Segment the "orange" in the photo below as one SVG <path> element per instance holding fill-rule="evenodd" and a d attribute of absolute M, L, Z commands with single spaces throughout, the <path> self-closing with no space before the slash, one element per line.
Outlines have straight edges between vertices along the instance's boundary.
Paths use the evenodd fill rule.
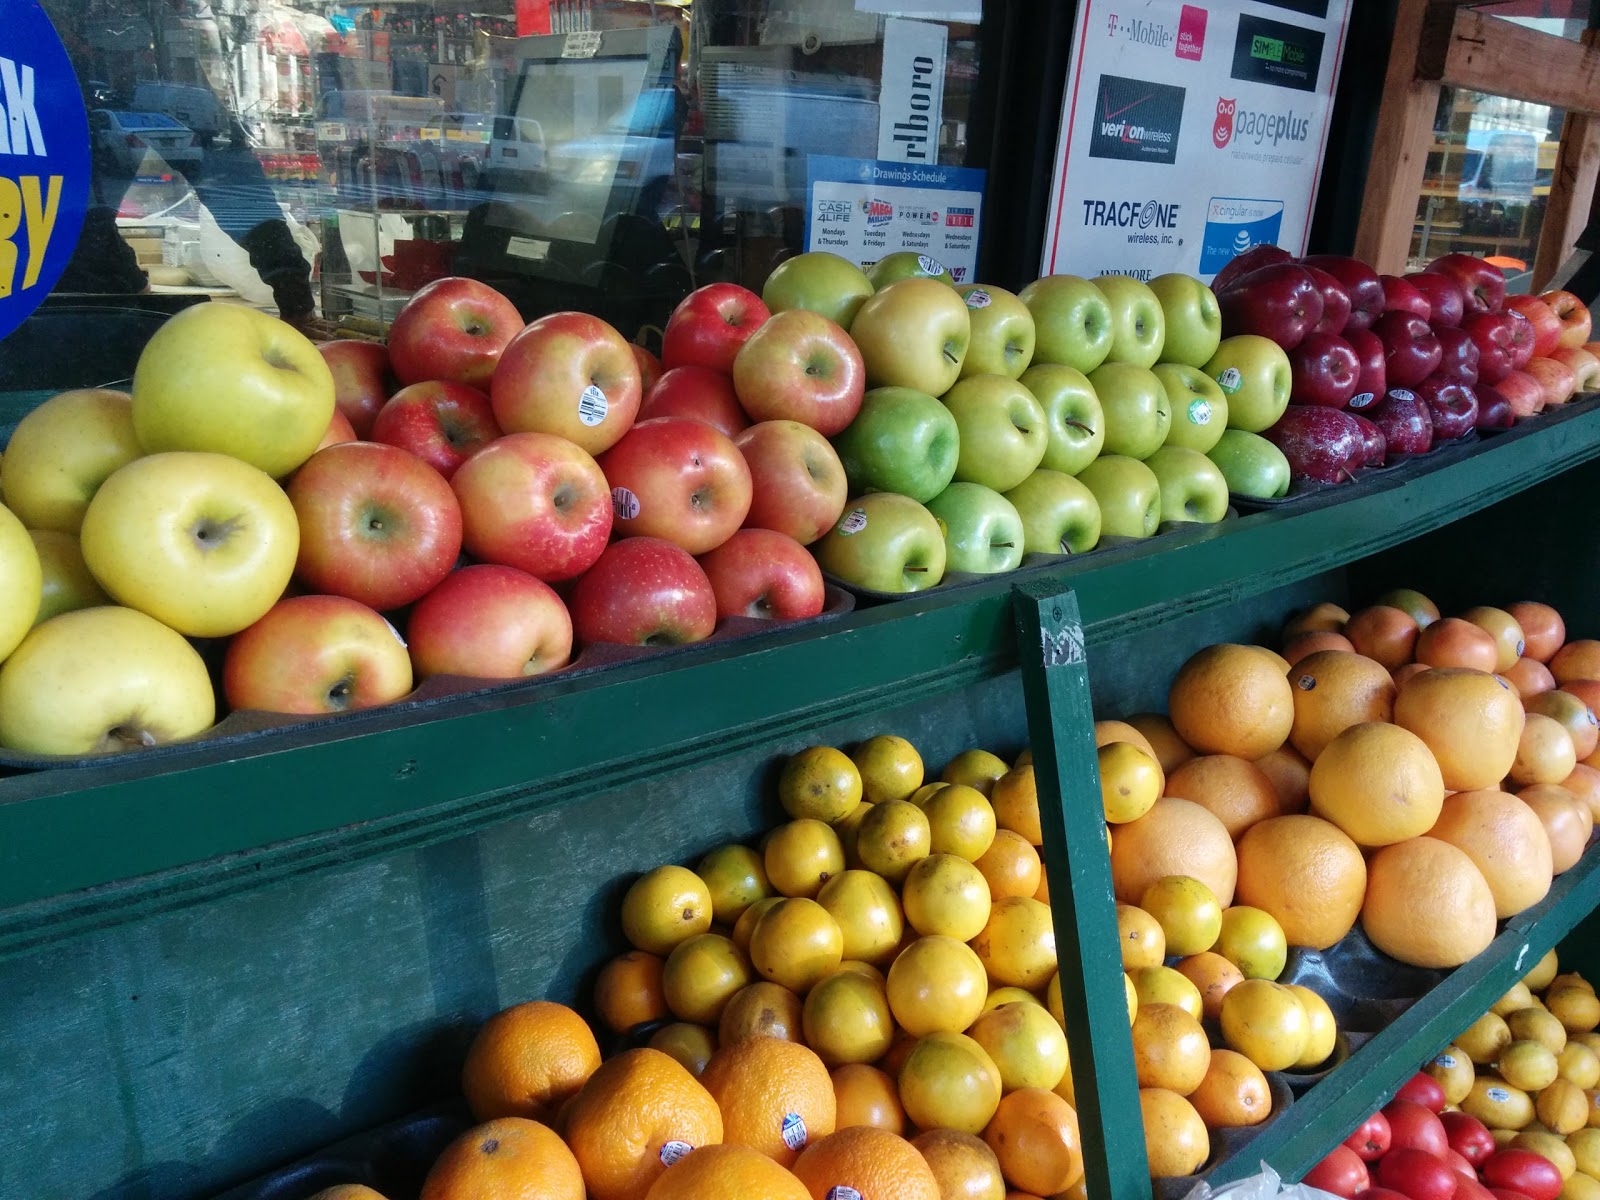
<path fill-rule="evenodd" d="M 1440 817 L 1428 835 L 1451 844 L 1466 854 L 1481 871 L 1493 897 L 1497 918 L 1507 918 L 1541 900 L 1549 890 L 1553 871 L 1550 843 L 1541 821 L 1528 805 L 1516 797 L 1495 789 L 1455 793 L 1445 798 Z"/>
<path fill-rule="evenodd" d="M 1287 939 L 1279 922 L 1270 914 L 1258 908 L 1236 904 L 1223 913 L 1215 951 L 1236 967 L 1244 978 L 1278 979 L 1287 961 Z"/>
<path fill-rule="evenodd" d="M 1534 696 L 1554 689 L 1556 685 L 1554 678 L 1544 664 L 1530 657 L 1523 657 L 1501 674 L 1510 681 L 1525 701 Z"/>
<path fill-rule="evenodd" d="M 1290 745 L 1286 745 L 1256 760 L 1255 764 L 1271 781 L 1278 798 L 1280 816 L 1304 812 L 1309 802 L 1309 784 L 1310 764 Z"/>
<path fill-rule="evenodd" d="M 1301 1000 L 1289 986 L 1266 980 L 1246 980 L 1229 991 L 1223 1002 L 1219 1023 L 1226 1046 L 1242 1054 L 1264 1071 L 1279 1071 L 1293 1066 L 1304 1054 L 1311 1031 L 1310 1021 Z"/>
<path fill-rule="evenodd" d="M 1436 621 L 1418 635 L 1415 660 L 1435 668 L 1464 668 L 1487 672 L 1496 671 L 1499 662 L 1500 649 L 1495 637 L 1480 627 L 1462 619 L 1451 617 Z"/>
<path fill-rule="evenodd" d="M 1497 657 L 1493 670 L 1503 672 L 1511 668 L 1524 653 L 1525 645 L 1524 632 L 1514 616 L 1502 609 L 1489 606 L 1475 606 L 1462 613 L 1461 618 L 1490 634 L 1496 643 Z"/>
<path fill-rule="evenodd" d="M 1583 801 L 1589 806 L 1591 813 L 1600 814 L 1600 770 L 1579 762 L 1572 772 L 1560 785 Z"/>
<path fill-rule="evenodd" d="M 1221 955 L 1211 950 L 1181 959 L 1174 968 L 1194 984 L 1201 996 L 1203 1017 L 1214 1020 L 1219 1014 L 1223 998 L 1229 989 L 1245 979 L 1237 966 Z"/>
<path fill-rule="evenodd" d="M 1097 760 L 1103 809 L 1106 821 L 1116 824 L 1125 823 L 1144 815 L 1163 793 L 1166 784 L 1161 767 L 1153 756 L 1129 742 L 1110 742 L 1097 749 Z"/>
<path fill-rule="evenodd" d="M 992 899 L 996 900 L 1011 896 L 1033 896 L 1039 888 L 1042 869 L 1038 852 L 1024 837 L 1006 829 L 998 829 L 991 847 L 974 864 L 983 875 L 989 887 Z"/>
<path fill-rule="evenodd" d="M 1355 652 L 1380 663 L 1385 669 L 1392 671 L 1414 659 L 1419 636 L 1419 624 L 1411 615 L 1393 606 L 1380 604 L 1360 610 L 1354 614 L 1344 631 Z"/>
<path fill-rule="evenodd" d="M 1376 661 L 1354 653 L 1332 650 L 1315 653 L 1298 662 L 1289 674 L 1296 711 L 1289 741 L 1309 760 L 1314 762 L 1326 745 L 1347 728 L 1365 722 L 1383 722 L 1391 719 L 1396 688 L 1387 668 Z"/>
<path fill-rule="evenodd" d="M 905 1116 L 894 1080 L 882 1070 L 870 1065 L 853 1063 L 839 1066 L 830 1073 L 836 1101 L 836 1130 L 861 1125 L 878 1127 L 900 1135 L 905 1130 Z"/>
<path fill-rule="evenodd" d="M 1549 605 L 1532 601 L 1520 601 L 1507 606 L 1507 612 L 1516 620 L 1523 631 L 1525 640 L 1524 656 L 1546 664 L 1565 641 L 1566 633 L 1564 621 L 1558 611 Z"/>
<path fill-rule="evenodd" d="M 728 937 L 707 933 L 688 939 L 673 950 L 664 967 L 663 986 L 668 1005 L 674 1016 L 683 1021 L 710 1026 L 716 1024 L 731 998 L 754 979 L 747 956 Z"/>
<path fill-rule="evenodd" d="M 988 921 L 991 908 L 991 894 L 986 880 L 976 865 L 954 855 L 936 853 L 918 862 L 904 881 L 902 892 L 906 920 L 919 935 L 939 934 L 968 942 L 980 933 Z"/>
<path fill-rule="evenodd" d="M 1266 818 L 1280 815 L 1280 800 L 1272 781 L 1255 763 L 1231 755 L 1213 754 L 1193 758 L 1180 767 L 1167 781 L 1164 795 L 1191 801 L 1208 810 L 1220 820 L 1231 838 L 1236 839 L 1253 824 Z"/>
<path fill-rule="evenodd" d="M 953 854 L 973 863 L 992 845 L 997 828 L 996 809 L 982 793 L 966 785 L 946 785 L 921 805 L 930 825 L 930 853 L 935 854 Z M 997 797 L 1009 778 L 1009 774 L 996 783 L 995 792 Z"/>
<path fill-rule="evenodd" d="M 970 943 L 991 981 L 1035 991 L 1046 986 L 1058 967 L 1052 915 L 1048 906 L 1028 897 L 1008 897 L 992 903 L 988 924 Z"/>
<path fill-rule="evenodd" d="M 1221 929 L 1222 910 L 1213 893 L 1200 881 L 1188 876 L 1172 875 L 1153 882 L 1140 897 L 1139 907 L 1156 919 L 1163 931 L 1167 953 L 1180 956 L 1197 954 L 1212 948 Z"/>
<path fill-rule="evenodd" d="M 1369 862 L 1367 894 L 1362 910 L 1362 927 L 1376 947 L 1392 957 L 1415 966 L 1445 968 L 1458 966 L 1488 947 L 1496 932 L 1495 901 L 1486 881 L 1470 857 L 1449 843 L 1430 837 L 1417 837 L 1379 850 Z"/>
<path fill-rule="evenodd" d="M 679 943 L 709 930 L 713 919 L 712 900 L 708 889 L 699 876 L 681 866 L 665 865 L 646 873 L 630 886 L 623 899 L 621 917 L 623 933 L 636 948 L 664 958 Z"/>
<path fill-rule="evenodd" d="M 1311 811 L 1338 826 L 1359 845 L 1373 847 L 1389 845 L 1426 832 L 1438 817 L 1445 792 L 1444 782 L 1431 750 L 1421 738 L 1398 725 L 1374 721 L 1351 726 L 1333 739 L 1312 765 L 1310 783 Z"/>
<path fill-rule="evenodd" d="M 1176 1005 L 1156 1003 L 1140 1005 L 1131 1027 L 1138 1081 L 1141 1087 L 1163 1087 L 1186 1096 L 1198 1087 L 1209 1066 L 1210 1047 L 1200 1021 Z"/>
<path fill-rule="evenodd" d="M 1425 595 L 1413 589 L 1397 588 L 1384 593 L 1375 599 L 1374 604 L 1397 608 L 1411 616 L 1421 629 L 1440 619 L 1440 611 L 1435 603 Z"/>
<path fill-rule="evenodd" d="M 856 853 L 864 868 L 880 875 L 890 883 L 899 886 L 915 862 L 931 853 L 931 825 L 925 811 L 908 801 L 890 801 L 875 805 L 863 820 L 857 832 Z"/>
<path fill-rule="evenodd" d="M 1036 1088 L 1023 1088 L 1004 1096 L 984 1133 L 984 1140 L 994 1152 L 1006 1181 L 1015 1187 L 1043 1195 L 1053 1195 L 1077 1183 L 1084 1175 L 1079 1128 L 1075 1110 L 1064 1100 L 1050 1091 Z"/>
<path fill-rule="evenodd" d="M 841 932 L 843 960 L 883 964 L 892 958 L 904 933 L 904 920 L 899 899 L 888 882 L 873 872 L 861 869 L 849 869 L 828 880 L 817 894 L 816 901 L 833 917 Z"/>
<path fill-rule="evenodd" d="M 813 987 L 805 999 L 802 1015 L 805 1043 L 830 1067 L 851 1063 L 868 1063 L 878 1060 L 890 1047 L 895 1029 L 883 981 L 854 971 L 840 970 L 825 978 Z"/>
<path fill-rule="evenodd" d="M 822 1138 L 835 1131 L 836 1105 L 832 1081 L 821 1058 L 806 1046 L 778 1039 L 754 1038 L 717 1050 L 699 1080 L 716 1102 L 723 1120 L 723 1141 L 756 1149 L 784 1167 L 790 1166 L 807 1143 Z"/>
<path fill-rule="evenodd" d="M 711 1196 L 736 1196 L 743 1200 L 811 1200 L 808 1191 L 793 1175 L 762 1154 L 743 1146 L 718 1145 L 701 1148 L 674 1163 L 650 1188 L 645 1200 L 703 1200 Z"/>
<path fill-rule="evenodd" d="M 910 1142 L 888 1131 L 865 1125 L 841 1130 L 810 1145 L 795 1163 L 792 1171 L 814 1200 L 847 1195 L 846 1188 L 869 1200 L 941 1200 L 938 1184 L 926 1161 Z"/>
<path fill-rule="evenodd" d="M 636 949 L 610 959 L 597 976 L 594 991 L 595 1008 L 602 1021 L 615 1033 L 625 1033 L 637 1026 L 665 1019 L 668 1011 L 662 985 L 663 959 Z"/>
<path fill-rule="evenodd" d="M 1351 617 L 1345 608 L 1330 602 L 1322 602 L 1295 614 L 1286 622 L 1281 632 L 1285 642 L 1298 635 L 1309 632 L 1341 632 Z"/>
<path fill-rule="evenodd" d="M 1272 1107 L 1269 1085 L 1263 1072 L 1243 1054 L 1227 1049 L 1212 1050 L 1208 1068 L 1199 1086 L 1187 1097 L 1208 1128 L 1240 1128 L 1259 1124 L 1271 1115 Z"/>
<path fill-rule="evenodd" d="M 1540 714 L 1559 721 L 1572 739 L 1576 758 L 1580 761 L 1592 754 L 1600 743 L 1600 725 L 1594 712 L 1587 703 L 1572 693 L 1562 690 L 1552 690 L 1524 700 L 1526 712 Z"/>
<path fill-rule="evenodd" d="M 382 1194 L 364 1185 L 356 1184 L 342 1184 L 324 1189 L 313 1195 L 309 1200 L 385 1200 Z M 574 1195 L 581 1197 L 581 1191 Z M 579 1181 L 581 1186 L 581 1176 Z"/>
<path fill-rule="evenodd" d="M 840 750 L 826 746 L 813 746 L 786 760 L 780 772 L 777 791 L 780 803 L 792 819 L 804 818 L 830 822 L 848 815 L 863 798 L 863 784 L 857 765 Z"/>
<path fill-rule="evenodd" d="M 915 746 L 903 737 L 885 734 L 869 738 L 855 747 L 850 756 L 858 771 L 861 780 L 863 800 L 874 804 L 886 801 L 908 799 L 924 782 L 925 770 L 923 761 Z"/>
<path fill-rule="evenodd" d="M 763 980 L 748 985 L 733 996 L 722 1011 L 717 1033 L 718 1044 L 726 1046 L 753 1037 L 773 1037 L 793 1041 L 800 1040 L 802 1029 L 802 1009 L 800 1000 L 789 990 L 771 982 Z"/>
<path fill-rule="evenodd" d="M 1005 1200 L 1006 1188 L 999 1161 L 991 1148 L 979 1137 L 952 1130 L 932 1130 L 918 1135 L 911 1142 L 928 1164 L 939 1186 L 939 1193 L 943 1200 Z"/>
<path fill-rule="evenodd" d="M 1116 906 L 1123 970 L 1129 971 L 1143 967 L 1153 967 L 1162 965 L 1166 954 L 1165 932 L 1156 918 L 1136 905 L 1120 903 Z"/>
<path fill-rule="evenodd" d="M 1317 816 L 1291 815 L 1258 823 L 1238 843 L 1239 903 L 1266 911 L 1279 923 L 1289 944 L 1325 950 L 1349 932 L 1359 915 L 1367 884 L 1367 870 L 1360 849 L 1341 829 Z"/>
<path fill-rule="evenodd" d="M 1118 827 L 1110 855 L 1116 899 L 1125 903 L 1136 903 L 1150 883 L 1167 875 L 1189 875 L 1206 884 L 1224 907 L 1232 903 L 1238 870 L 1233 845 L 1223 822 L 1202 806 L 1184 799 L 1162 797 L 1143 817 Z"/>
<path fill-rule="evenodd" d="M 1296 635 L 1285 643 L 1282 652 L 1284 659 L 1292 666 L 1312 654 L 1323 651 L 1334 650 L 1353 652 L 1354 646 L 1347 637 L 1339 633 L 1323 631 L 1313 631 Z"/>
<path fill-rule="evenodd" d="M 888 1000 L 896 1022 L 909 1033 L 919 1037 L 938 1032 L 961 1032 L 971 1025 L 981 1012 L 989 989 L 983 961 L 974 949 L 952 938 L 934 935 L 917 939 L 901 952 L 889 969 L 886 986 Z"/>
<path fill-rule="evenodd" d="M 1525 719 L 1520 697 L 1506 681 L 1480 671 L 1446 668 L 1426 671 L 1404 682 L 1395 701 L 1394 722 L 1419 736 L 1433 752 L 1447 790 L 1460 791 L 1498 787 L 1514 763 Z"/>
<path fill-rule="evenodd" d="M 966 1032 L 988 1053 L 999 1072 L 1003 1091 L 1007 1092 L 1026 1087 L 1054 1089 L 1069 1068 L 1069 1052 L 1062 1026 L 1045 1007 L 1031 1001 L 1004 1004 L 983 1013 Z"/>
<path fill-rule="evenodd" d="M 998 1069 L 977 1041 L 963 1034 L 939 1032 L 920 1038 L 910 1049 L 898 1074 L 900 1097 L 908 1118 L 920 1129 L 947 1128 L 979 1135 L 993 1116 L 1003 1092 Z"/>
<path fill-rule="evenodd" d="M 505 1009 L 493 1016 L 481 1027 L 468 1050 L 462 1076 L 463 1091 L 475 1117 L 481 1121 L 509 1115 L 548 1120 L 568 1098 L 577 1092 L 600 1064 L 600 1052 L 593 1034 L 582 1018 L 570 1008 L 549 1001 L 532 1001 Z"/>
<path fill-rule="evenodd" d="M 730 843 L 709 851 L 696 865 L 695 872 L 705 884 L 711 897 L 714 923 L 730 928 L 751 904 L 773 893 L 765 873 L 761 853 L 747 846 Z"/>
<path fill-rule="evenodd" d="M 1427 664 L 1412 662 L 1395 669 L 1392 674 L 1397 690 L 1404 685 L 1406 681 L 1415 676 L 1431 669 Z"/>
<path fill-rule="evenodd" d="M 1221 643 L 1201 650 L 1182 665 L 1169 690 L 1168 703 L 1172 724 L 1184 741 L 1200 753 L 1230 754 L 1253 761 L 1279 747 L 1288 739 L 1294 712 L 1292 689 L 1279 667 L 1260 648 Z"/>
<path fill-rule="evenodd" d="M 1564 643 L 1547 662 L 1556 681 L 1562 685 L 1574 680 L 1600 680 L 1600 641 L 1580 639 Z"/>
<path fill-rule="evenodd" d="M 1574 866 L 1582 855 L 1593 827 L 1593 816 L 1587 804 L 1560 786 L 1540 784 L 1524 788 L 1517 793 L 1517 798 L 1533 811 L 1543 825 L 1551 847 L 1553 872 L 1558 875 Z"/>
<path fill-rule="evenodd" d="M 1545 784 L 1558 784 L 1571 773 L 1577 762 L 1572 739 L 1565 726 L 1556 719 L 1530 710 L 1526 715 L 1524 727 L 1510 773 L 1511 780 L 1518 785 Z"/>
<path fill-rule="evenodd" d="M 774 891 L 786 897 L 814 898 L 825 882 L 845 869 L 843 847 L 838 835 L 829 825 L 818 819 L 802 818 L 780 825 L 769 834 L 764 844 L 763 863 L 769 883 Z M 874 806 L 863 820 L 860 828 L 864 828 L 881 806 Z"/>
<path fill-rule="evenodd" d="M 817 901 L 801 898 L 787 898 L 777 903 L 760 917 L 750 935 L 749 955 L 753 966 L 764 978 L 787 988 L 801 996 L 816 982 L 838 967 L 843 958 L 843 940 L 839 925 Z"/>
<path fill-rule="evenodd" d="M 1011 768 L 1004 760 L 989 751 L 978 749 L 971 749 L 957 754 L 945 767 L 940 776 L 940 782 L 972 786 L 987 796 L 991 793 L 994 783 Z"/>
<path fill-rule="evenodd" d="M 657 1050 L 645 1048 L 626 1051 L 600 1066 L 567 1109 L 564 1137 L 581 1167 L 590 1200 L 640 1200 L 671 1162 L 698 1147 L 719 1144 L 723 1139 L 723 1121 L 716 1103 L 706 1089 L 678 1062 Z"/>
<path fill-rule="evenodd" d="M 648 1046 L 669 1056 L 697 1079 L 718 1047 L 716 1033 L 701 1026 L 676 1021 L 662 1027 L 649 1038 Z"/>
<path fill-rule="evenodd" d="M 993 809 L 994 819 L 999 828 L 1008 829 L 1020 835 L 1036 847 L 1042 844 L 1042 832 L 1034 769 L 1031 765 L 1012 769 L 995 781 L 989 796 Z"/>
<path fill-rule="evenodd" d="M 420 1200 L 471 1200 L 488 1195 L 514 1200 L 584 1200 L 584 1179 L 576 1159 L 561 1138 L 547 1126 L 525 1118 L 505 1117 L 471 1128 L 449 1144 L 434 1163 L 423 1184 Z M 348 1200 L 358 1200 L 360 1192 L 348 1195 Z M 378 1194 L 361 1188 L 368 1196 Z"/>
<path fill-rule="evenodd" d="M 1119 720 L 1100 720 L 1093 723 L 1094 738 L 1097 749 L 1113 742 L 1121 741 L 1133 744 L 1153 757 L 1159 759 L 1154 745 L 1143 732 L 1131 723 Z"/>
<path fill-rule="evenodd" d="M 1125 723 L 1139 732 L 1149 744 L 1163 772 L 1169 774 L 1184 762 L 1194 756 L 1194 752 L 1178 735 L 1169 718 L 1163 714 L 1143 713 L 1128 717 Z"/>
<path fill-rule="evenodd" d="M 1186 1098 L 1166 1089 L 1141 1088 L 1139 1096 L 1149 1170 L 1152 1178 L 1193 1175 L 1206 1162 L 1210 1152 L 1208 1131 L 1199 1114 Z"/>

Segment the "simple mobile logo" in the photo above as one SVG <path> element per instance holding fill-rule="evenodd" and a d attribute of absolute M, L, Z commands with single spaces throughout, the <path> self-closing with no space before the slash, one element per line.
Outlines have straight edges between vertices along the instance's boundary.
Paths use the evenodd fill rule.
<path fill-rule="evenodd" d="M 1315 91 L 1325 39 L 1323 32 L 1242 14 L 1239 18 L 1231 75 L 1234 79 L 1302 91 Z"/>
<path fill-rule="evenodd" d="M 1185 94 L 1184 88 L 1107 74 L 1100 75 L 1091 134 L 1089 157 L 1170 164 L 1175 162 Z"/>

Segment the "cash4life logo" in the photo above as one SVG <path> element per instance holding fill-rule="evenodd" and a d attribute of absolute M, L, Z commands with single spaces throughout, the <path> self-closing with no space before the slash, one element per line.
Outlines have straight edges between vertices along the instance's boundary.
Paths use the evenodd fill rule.
<path fill-rule="evenodd" d="M 1108 13 L 1106 19 L 1106 36 L 1133 44 L 1161 50 L 1172 49 L 1177 58 L 1199 60 L 1203 53 L 1207 15 L 1207 9 L 1186 3 L 1182 8 L 1176 29 L 1164 22 L 1141 17 L 1130 17 L 1114 12 Z"/>
<path fill-rule="evenodd" d="M 1184 88 L 1113 75 L 1101 75 L 1099 79 L 1089 155 L 1096 158 L 1171 164 L 1175 162 L 1185 95 Z"/>
<path fill-rule="evenodd" d="M 1308 92 L 1316 91 L 1325 38 L 1323 32 L 1242 14 L 1238 20 L 1231 76 L 1237 80 Z"/>

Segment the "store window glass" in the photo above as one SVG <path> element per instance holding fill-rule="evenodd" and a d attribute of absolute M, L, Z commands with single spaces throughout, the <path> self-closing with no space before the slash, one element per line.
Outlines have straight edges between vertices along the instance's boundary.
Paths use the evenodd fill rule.
<path fill-rule="evenodd" d="M 1575 41 L 1580 40 L 1595 8 L 1595 0 L 1497 0 L 1492 3 L 1471 5 L 1487 15 Z"/>

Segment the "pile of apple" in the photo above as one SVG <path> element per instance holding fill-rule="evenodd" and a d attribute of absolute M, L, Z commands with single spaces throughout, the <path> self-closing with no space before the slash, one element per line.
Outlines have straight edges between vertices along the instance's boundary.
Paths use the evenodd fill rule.
<path fill-rule="evenodd" d="M 1446 254 L 1421 271 L 1401 277 L 1378 274 L 1356 258 L 1318 254 L 1297 261 L 1277 246 L 1259 246 L 1234 259 L 1213 279 L 1226 335 L 1256 339 L 1277 375 L 1288 379 L 1289 405 L 1263 436 L 1284 451 L 1294 477 L 1328 483 L 1346 482 L 1359 469 L 1418 454 L 1477 429 L 1502 429 L 1600 384 L 1600 344 L 1588 342 L 1592 322 L 1586 306 L 1571 292 L 1555 291 L 1541 296 L 1507 296 L 1501 270 L 1469 254 Z"/>

